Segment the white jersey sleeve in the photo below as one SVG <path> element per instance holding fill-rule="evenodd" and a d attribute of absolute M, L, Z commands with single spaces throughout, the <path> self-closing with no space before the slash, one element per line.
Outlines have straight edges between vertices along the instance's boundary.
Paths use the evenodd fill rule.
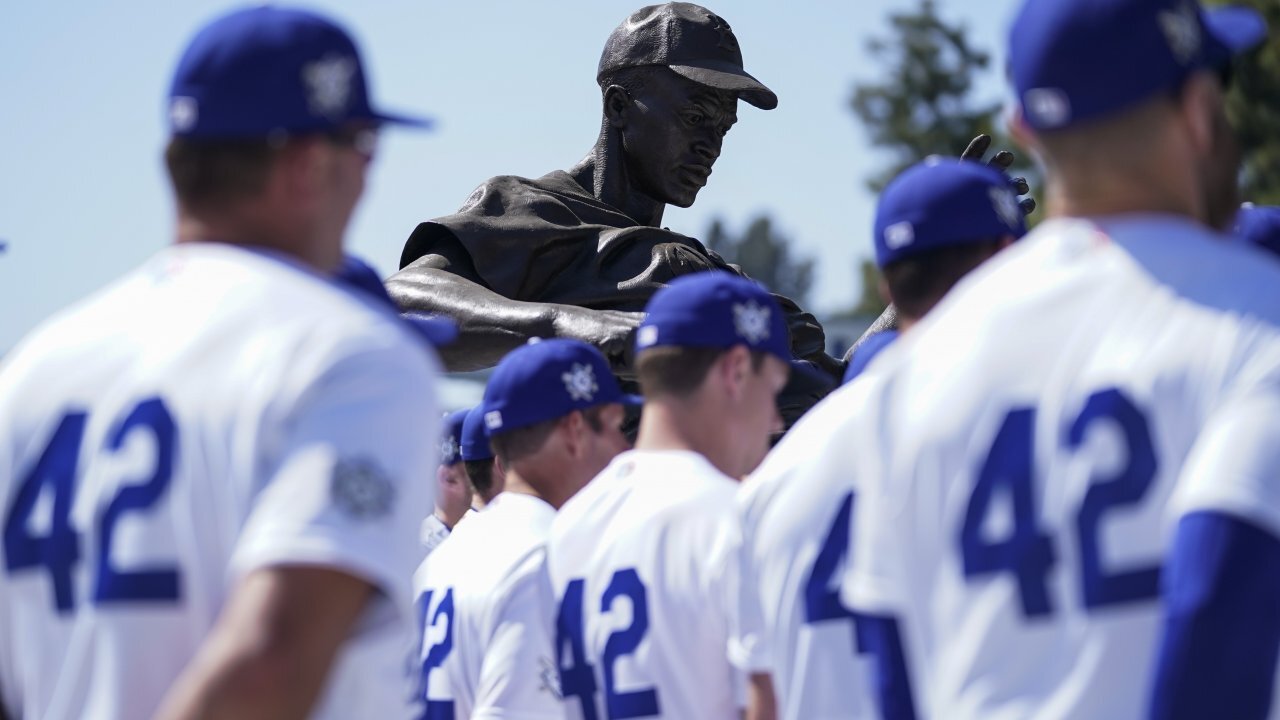
<path fill-rule="evenodd" d="M 1280 376 L 1237 397 L 1211 418 L 1194 447 L 1182 472 L 1174 502 L 1175 517 L 1198 511 L 1214 511 L 1243 518 L 1259 526 L 1274 536 L 1280 537 Z"/>
<path fill-rule="evenodd" d="M 423 357 L 395 346 L 354 353 L 335 362 L 294 409 L 280 437 L 279 465 L 264 472 L 266 485 L 255 502 L 232 559 L 232 575 L 242 575 L 259 568 L 283 564 L 314 564 L 338 569 L 368 581 L 408 620 L 413 619 L 411 577 L 421 554 L 418 536 L 421 521 L 431 512 L 433 499 L 430 472 L 435 466 L 436 444 L 420 440 L 437 436 L 439 422 L 428 374 L 421 371 Z"/>
<path fill-rule="evenodd" d="M 551 621 L 555 612 L 553 594 L 545 565 L 545 551 L 540 549 L 513 573 L 510 584 L 501 591 L 501 600 L 495 604 L 492 631 L 482 660 L 474 710 L 471 717 L 476 720 L 562 720 L 563 712 L 553 658 L 554 652 Z"/>

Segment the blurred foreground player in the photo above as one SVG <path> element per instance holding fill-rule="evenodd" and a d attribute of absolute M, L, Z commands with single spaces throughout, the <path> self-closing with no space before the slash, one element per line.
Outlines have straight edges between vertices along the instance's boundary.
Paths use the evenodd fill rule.
<path fill-rule="evenodd" d="M 790 357 L 785 318 L 775 299 L 753 281 L 726 273 L 711 271 L 678 278 L 655 294 L 637 334 L 637 373 L 646 397 L 635 449 L 618 456 L 603 473 L 564 506 L 553 523 L 547 563 L 557 600 L 556 649 L 562 692 L 569 717 L 739 718 L 745 684 L 729 663 L 727 653 L 738 589 L 736 567 L 739 533 L 734 499 L 740 478 L 756 467 L 768 449 L 770 435 L 783 427 L 774 399 L 788 381 Z"/>
<path fill-rule="evenodd" d="M 177 66 L 169 98 L 172 139 L 165 155 L 178 205 L 177 243 L 125 278 L 49 322 L 21 344 L 0 372 L 0 510 L 3 514 L 3 566 L 0 573 L 0 689 L 9 715 L 26 718 L 193 718 L 408 717 L 410 684 L 403 671 L 403 642 L 413 623 L 410 575 L 419 558 L 418 524 L 431 508 L 430 476 L 437 446 L 421 440 L 440 426 L 434 400 L 435 353 L 385 303 L 328 278 L 343 265 L 342 234 L 363 187 L 376 127 L 396 119 L 370 109 L 357 50 L 343 29 L 311 13 L 271 6 L 230 13 L 202 29 Z"/>
<path fill-rule="evenodd" d="M 843 380 L 846 384 L 863 371 L 873 358 L 926 315 L 963 276 L 1026 233 L 1024 213 L 1010 184 L 999 170 L 973 162 L 934 157 L 908 168 L 887 186 L 879 199 L 874 234 L 875 259 L 884 279 L 884 287 L 897 313 L 897 327 L 866 337 L 852 352 Z"/>
<path fill-rule="evenodd" d="M 839 579 L 845 564 L 853 483 L 845 467 L 824 467 L 822 473 L 795 469 L 795 457 L 819 453 L 821 446 L 808 445 L 809 453 L 794 447 L 796 439 L 766 458 L 761 468 L 744 483 L 740 495 L 743 522 L 742 605 L 739 634 L 734 638 L 732 660 L 745 671 L 771 674 L 779 717 L 790 719 L 878 717 L 869 694 L 871 670 L 869 638 L 877 619 L 856 618 L 838 601 Z M 962 276 L 1025 233 L 1022 213 L 1006 178 L 998 171 L 970 161 L 936 159 L 908 168 L 888 185 L 879 200 L 875 225 L 875 254 L 898 309 L 901 329 L 905 334 Z M 752 708 L 767 717 L 769 708 Z"/>
<path fill-rule="evenodd" d="M 1208 12 L 1185 0 L 1027 0 L 1010 31 L 1011 72 L 1021 110 L 1017 128 L 1046 165 L 1048 219 L 1022 241 L 980 267 L 862 377 L 810 419 L 777 460 L 795 460 L 797 475 L 853 476 L 851 539 L 840 597 L 855 611 L 879 616 L 889 628 L 875 639 L 880 700 L 898 717 L 1009 718 L 1263 717 L 1267 712 L 1280 630 L 1280 525 L 1275 516 L 1280 443 L 1274 419 L 1280 411 L 1280 273 L 1257 252 L 1218 233 L 1235 215 L 1236 147 L 1224 114 L 1220 76 L 1234 54 L 1260 41 L 1266 31 L 1256 13 L 1231 7 Z"/>
<path fill-rule="evenodd" d="M 425 703 L 425 717 L 559 720 L 563 715 L 552 659 L 554 606 L 545 571 L 545 545 L 555 511 L 628 446 L 621 430 L 624 403 L 638 403 L 621 392 L 603 355 L 593 347 L 573 339 L 552 339 L 516 348 L 499 363 L 487 385 L 481 410 L 490 434 L 490 443 L 505 471 L 505 490 L 490 500 L 485 510 L 468 518 L 420 567 L 414 582 L 422 628 L 420 699 Z"/>

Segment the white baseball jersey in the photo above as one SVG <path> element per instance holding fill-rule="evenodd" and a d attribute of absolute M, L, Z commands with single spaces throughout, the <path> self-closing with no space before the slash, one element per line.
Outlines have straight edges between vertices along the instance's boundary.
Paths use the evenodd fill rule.
<path fill-rule="evenodd" d="M 1144 716 L 1161 629 L 1160 576 L 1162 559 L 1180 512 L 1206 506 L 1251 518 L 1280 536 L 1278 422 L 1225 440 L 1220 434 L 1261 406 L 1275 408 L 1280 388 L 1280 265 L 1187 221 L 1168 217 L 1136 216 L 1097 220 L 1048 220 L 1022 242 L 975 270 L 858 381 L 831 398 L 819 417 L 792 430 L 828 438 L 822 456 L 780 455 L 813 483 L 855 477 L 849 569 L 842 584 L 842 599 L 855 610 L 896 617 L 916 708 L 924 718 L 1131 718 Z M 1176 507 L 1172 502 L 1178 486 L 1201 489 Z"/>
<path fill-rule="evenodd" d="M 316 717 L 408 717 L 412 683 L 404 665 L 413 644 L 412 573 L 421 557 L 417 528 L 432 506 L 437 443 L 421 441 L 440 432 L 433 385 L 438 361 L 392 314 L 281 258 L 221 244 L 201 243 L 172 246 L 121 280 L 47 323 L 22 343 L 0 368 L 0 510 L 3 526 L 0 578 L 0 695 L 11 718 L 148 718 L 208 633 L 237 579 L 256 569 L 286 564 L 325 565 L 362 578 L 381 590 L 334 663 Z"/>
<path fill-rule="evenodd" d="M 838 599 L 849 542 L 849 520 L 853 497 L 853 477 L 837 456 L 844 439 L 831 434 L 799 433 L 789 432 L 743 485 L 738 497 L 742 516 L 741 581 L 739 626 L 730 646 L 733 663 L 748 673 L 771 673 L 780 719 L 797 720 L 879 717 L 868 692 L 873 665 L 857 642 L 855 617 Z M 853 409 L 846 404 L 814 407 L 805 417 L 820 416 L 818 423 L 835 422 Z M 796 458 L 823 458 L 823 472 L 797 472 Z"/>
<path fill-rule="evenodd" d="M 495 497 L 484 509 L 458 525 L 453 532 L 420 566 L 413 580 L 423 640 L 419 657 L 419 697 L 428 718 L 552 719 L 564 718 L 555 678 L 552 635 L 555 609 L 545 569 L 545 545 L 556 510 L 538 497 L 506 491 Z"/>
<path fill-rule="evenodd" d="M 741 539 L 734 501 L 738 483 L 719 472 L 702 456 L 692 452 L 632 450 L 617 456 L 605 470 L 564 505 L 554 520 L 547 552 L 551 580 L 557 601 L 556 647 L 561 689 L 568 717 L 592 720 L 610 717 L 649 718 L 738 718 L 744 695 L 742 676 L 730 666 L 727 653 L 737 594 L 736 556 Z"/>

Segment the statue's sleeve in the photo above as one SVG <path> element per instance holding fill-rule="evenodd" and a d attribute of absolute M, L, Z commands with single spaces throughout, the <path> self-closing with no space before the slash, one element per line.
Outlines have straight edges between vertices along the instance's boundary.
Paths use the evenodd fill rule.
<path fill-rule="evenodd" d="M 487 287 L 475 267 L 473 258 L 463 245 L 447 227 L 434 222 L 421 222 L 406 241 L 400 261 L 400 270 L 416 260 L 427 255 L 437 255 L 447 260 L 446 270 L 478 284 Z"/>

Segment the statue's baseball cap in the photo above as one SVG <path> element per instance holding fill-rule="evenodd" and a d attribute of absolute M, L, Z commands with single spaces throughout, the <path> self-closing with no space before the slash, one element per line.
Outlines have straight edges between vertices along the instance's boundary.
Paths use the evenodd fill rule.
<path fill-rule="evenodd" d="M 459 455 L 461 459 L 468 462 L 489 460 L 494 457 L 485 428 L 483 405 L 479 405 L 467 411 L 462 427 Z"/>
<path fill-rule="evenodd" d="M 598 349 L 579 340 L 558 338 L 532 341 L 515 349 L 503 357 L 488 380 L 482 405 L 486 432 L 491 436 L 565 416 L 574 411 L 611 403 L 638 406 L 643 402 L 638 396 L 623 394 L 603 355 Z"/>
<path fill-rule="evenodd" d="M 1008 49 L 1009 69 L 1023 119 L 1035 130 L 1061 129 L 1110 115 L 1165 91 L 1176 89 L 1196 70 L 1219 70 L 1228 66 L 1233 57 L 1259 44 L 1266 35 L 1266 23 L 1255 10 L 1230 5 L 1205 11 L 1195 0 L 1025 0 L 1010 30 Z"/>
<path fill-rule="evenodd" d="M 765 110 L 775 109 L 778 103 L 776 94 L 745 70 L 739 44 L 728 23 L 704 7 L 691 3 L 674 2 L 644 7 L 632 14 L 614 30 L 607 41 L 598 66 L 597 81 L 616 70 L 642 66 L 666 66 L 679 75 L 702 85 L 735 93 L 748 103 Z"/>
<path fill-rule="evenodd" d="M 169 130 L 174 137 L 202 139 L 245 139 L 284 135 L 333 132 L 351 123 L 396 124 L 420 127 L 430 126 L 428 119 L 383 112 L 371 107 L 364 70 L 354 40 L 337 23 L 312 11 L 271 5 L 238 10 L 217 18 L 202 28 L 190 42 L 176 67 L 168 95 Z"/>
<path fill-rule="evenodd" d="M 1009 180 L 1004 174 L 979 162 L 951 158 L 931 157 L 906 169 L 889 183 L 879 197 L 874 228 L 874 246 L 877 265 L 882 268 L 896 261 L 924 251 L 946 246 L 956 246 L 1010 236 L 1021 238 L 1026 232 L 1025 219 Z"/>
<path fill-rule="evenodd" d="M 655 293 L 645 308 L 646 316 L 637 330 L 636 350 L 638 355 L 649 349 L 664 346 L 726 348 L 744 344 L 749 350 L 771 354 L 789 365 L 793 376 L 800 376 L 808 384 L 828 388 L 835 380 L 816 369 L 807 361 L 795 359 L 792 355 L 786 317 L 776 299 L 764 288 L 753 280 L 723 271 L 713 270 L 681 276 Z"/>

